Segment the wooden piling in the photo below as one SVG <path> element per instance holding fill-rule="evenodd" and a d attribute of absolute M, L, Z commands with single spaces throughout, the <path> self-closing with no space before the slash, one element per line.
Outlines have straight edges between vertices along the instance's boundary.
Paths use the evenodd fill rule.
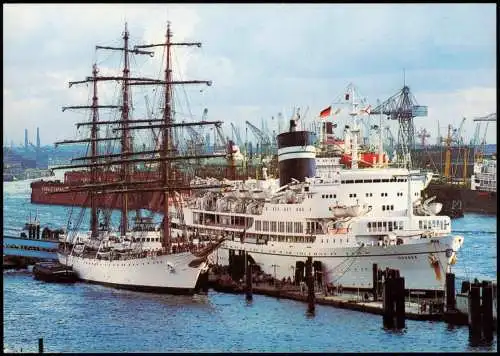
<path fill-rule="evenodd" d="M 446 273 L 446 310 L 455 310 L 456 306 L 455 285 L 455 275 L 452 273 Z"/>
<path fill-rule="evenodd" d="M 253 300 L 252 291 L 252 265 L 249 258 L 248 253 L 249 252 L 245 252 L 245 261 L 246 281 L 246 299 L 247 301 L 251 301 Z"/>
<path fill-rule="evenodd" d="M 481 320 L 483 340 L 490 343 L 493 339 L 493 290 L 491 282 L 487 281 L 482 281 L 482 296 L 481 313 L 482 315 Z"/>
<path fill-rule="evenodd" d="M 377 264 L 373 264 L 372 267 L 372 275 L 373 291 L 373 295 L 374 301 L 377 301 L 378 291 L 378 281 L 379 279 L 378 266 Z"/>
<path fill-rule="evenodd" d="M 480 288 L 480 284 L 474 282 L 471 286 L 468 299 L 469 309 L 469 334 L 470 340 L 474 343 L 481 339 L 481 311 Z"/>
<path fill-rule="evenodd" d="M 469 293 L 471 284 L 470 283 L 469 281 L 463 281 L 461 287 L 461 293 L 465 294 Z"/>
<path fill-rule="evenodd" d="M 308 290 L 308 313 L 310 314 L 314 314 L 315 310 L 315 299 L 314 284 L 314 280 L 312 274 L 312 257 L 308 257 L 306 261 L 305 269 L 306 271 L 306 282 Z"/>
<path fill-rule="evenodd" d="M 395 285 L 393 291 L 395 298 L 395 306 L 396 326 L 395 324 L 396 329 L 404 329 L 405 327 L 405 281 L 403 277 L 399 277 L 394 280 Z"/>
<path fill-rule="evenodd" d="M 394 278 L 386 278 L 389 276 L 386 276 L 384 282 L 383 305 L 383 324 L 384 328 L 390 329 L 394 329 L 394 313 L 395 315 L 392 289 L 393 291 L 393 286 Z"/>
<path fill-rule="evenodd" d="M 39 338 L 38 341 L 38 353 L 43 353 L 44 351 L 43 342 L 43 338 Z"/>

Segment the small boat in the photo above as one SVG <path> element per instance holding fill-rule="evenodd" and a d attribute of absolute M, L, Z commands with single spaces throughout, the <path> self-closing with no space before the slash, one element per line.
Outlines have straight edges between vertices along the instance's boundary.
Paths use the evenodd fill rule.
<path fill-rule="evenodd" d="M 217 278 L 215 282 L 212 287 L 215 291 L 224 293 L 239 294 L 243 293 L 244 291 L 243 287 L 237 283 L 233 281 L 231 277 L 227 275 L 224 275 L 218 278 Z"/>
<path fill-rule="evenodd" d="M 78 278 L 76 274 L 71 267 L 68 267 L 56 262 L 39 262 L 34 265 L 33 270 L 33 275 L 36 280 L 40 280 L 48 282 L 67 283 L 72 283 L 77 282 Z"/>

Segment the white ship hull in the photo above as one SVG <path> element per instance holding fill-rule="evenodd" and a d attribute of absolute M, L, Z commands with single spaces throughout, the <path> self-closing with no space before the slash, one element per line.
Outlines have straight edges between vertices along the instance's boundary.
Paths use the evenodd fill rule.
<path fill-rule="evenodd" d="M 229 250 L 241 250 L 248 251 L 249 255 L 263 272 L 279 279 L 290 277 L 293 281 L 295 275 L 296 263 L 300 261 L 305 263 L 308 256 L 312 257 L 313 262 L 318 261 L 322 263 L 323 283 L 341 284 L 343 288 L 362 289 L 373 289 L 373 263 L 380 269 L 390 268 L 399 270 L 401 276 L 405 278 L 405 289 L 416 290 L 444 290 L 446 274 L 450 269 L 451 258 L 460 246 L 456 239 L 461 237 L 448 236 L 440 238 L 428 239 L 428 243 L 419 243 L 399 245 L 380 246 L 316 248 L 305 244 L 299 248 L 295 244 L 274 242 L 267 245 L 244 243 L 237 241 L 226 241 L 221 248 L 210 256 L 212 262 L 221 265 L 229 265 Z M 439 261 L 439 266 L 433 266 L 430 261 L 432 255 Z"/>
<path fill-rule="evenodd" d="M 197 267 L 187 266 L 195 257 L 189 252 L 182 253 L 124 260 L 108 260 L 82 257 L 58 253 L 59 263 L 72 267 L 80 279 L 88 282 L 101 284 L 119 288 L 149 292 L 179 294 L 194 294 L 196 285 L 201 272 L 207 271 L 207 263 L 203 262 Z"/>

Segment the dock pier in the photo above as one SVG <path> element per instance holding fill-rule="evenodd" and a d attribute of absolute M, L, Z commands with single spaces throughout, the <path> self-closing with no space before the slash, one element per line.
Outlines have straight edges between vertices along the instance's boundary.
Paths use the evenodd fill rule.
<path fill-rule="evenodd" d="M 288 299 L 307 303 L 307 315 L 314 315 L 316 305 L 325 305 L 383 316 L 383 326 L 392 329 L 405 329 L 407 320 L 432 321 L 441 321 L 456 325 L 470 325 L 467 314 L 452 306 L 457 304 L 454 295 L 454 286 L 447 287 L 447 292 L 452 293 L 449 298 L 442 293 L 436 298 L 417 297 L 417 300 L 410 291 L 404 289 L 405 281 L 395 270 L 387 280 L 388 270 L 380 271 L 375 264 L 373 267 L 374 277 L 377 281 L 372 293 L 365 291 L 342 290 L 338 288 L 331 289 L 326 284 L 322 289 L 314 288 L 314 281 L 310 284 L 312 278 L 308 278 L 308 265 L 306 261 L 306 283 L 297 284 L 292 282 L 282 281 L 269 277 L 263 280 L 259 278 L 253 272 L 250 281 L 247 273 L 243 284 L 232 281 L 228 274 L 216 275 L 212 273 L 210 277 L 212 289 L 220 292 L 253 295 L 263 295 L 283 299 Z M 491 305 L 489 309 L 480 305 L 479 317 L 481 322 L 486 321 L 491 327 L 482 328 L 482 339 L 486 340 L 490 338 L 491 333 L 490 329 L 494 330 L 495 324 L 493 317 L 489 318 L 493 305 L 486 295 L 486 305 Z M 448 283 L 454 282 L 454 276 L 447 276 Z M 392 301 L 392 312 L 388 311 L 388 304 Z M 379 298 L 379 290 L 383 290 L 382 298 Z M 386 294 L 392 300 L 387 301 Z M 391 317 L 392 322 L 388 322 Z"/>

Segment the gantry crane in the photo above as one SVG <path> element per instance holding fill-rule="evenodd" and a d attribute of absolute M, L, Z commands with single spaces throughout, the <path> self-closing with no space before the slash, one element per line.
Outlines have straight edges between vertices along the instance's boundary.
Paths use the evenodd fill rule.
<path fill-rule="evenodd" d="M 185 126 L 186 129 L 191 138 L 187 143 L 187 149 L 192 151 L 193 155 L 198 155 L 202 153 L 205 146 L 205 138 L 191 126 Z"/>
<path fill-rule="evenodd" d="M 430 133 L 424 128 L 417 132 L 416 136 L 421 139 L 421 146 L 424 147 L 426 146 L 426 139 L 430 137 Z"/>
<path fill-rule="evenodd" d="M 397 150 L 398 156 L 402 158 L 402 164 L 411 168 L 411 151 L 415 148 L 414 140 L 415 136 L 413 120 L 414 117 L 427 116 L 427 107 L 418 105 L 408 86 L 404 85 L 404 87 L 397 93 L 379 105 L 370 112 L 371 115 L 383 114 L 388 116 L 389 119 L 398 121 L 398 137 Z"/>
<path fill-rule="evenodd" d="M 391 130 L 389 126 L 386 126 L 384 129 L 385 135 L 385 139 L 388 143 L 389 150 L 386 151 L 389 151 L 390 149 L 391 154 L 393 153 L 394 149 L 394 144 L 395 140 Z"/>
<path fill-rule="evenodd" d="M 496 115 L 496 113 L 492 113 L 485 116 L 479 117 L 474 118 L 473 121 L 495 121 L 497 120 Z"/>
<path fill-rule="evenodd" d="M 256 127 L 248 121 L 246 121 L 246 125 L 250 128 L 252 132 L 257 139 L 260 145 L 262 157 L 270 153 L 271 143 L 269 137 Z"/>
<path fill-rule="evenodd" d="M 241 138 L 239 129 L 231 122 L 231 126 L 233 134 L 234 139 L 236 143 L 237 143 L 240 148 L 243 148 L 244 144 L 244 143 Z"/>
<path fill-rule="evenodd" d="M 462 145 L 464 141 L 462 135 L 463 126 L 466 120 L 466 118 L 464 117 L 461 122 L 458 129 L 456 130 L 454 130 L 454 140 L 457 144 Z"/>

